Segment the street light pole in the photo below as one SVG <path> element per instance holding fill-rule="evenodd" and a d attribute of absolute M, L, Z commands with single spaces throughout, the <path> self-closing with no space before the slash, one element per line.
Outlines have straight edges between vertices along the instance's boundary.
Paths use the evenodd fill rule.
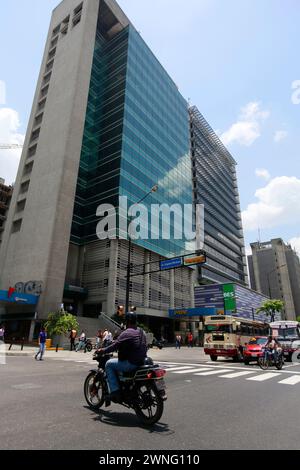
<path fill-rule="evenodd" d="M 130 284 L 131 264 L 131 251 L 132 243 L 131 238 L 129 233 L 128 250 L 127 270 L 126 277 L 126 289 L 125 310 L 125 315 L 129 310 L 129 304 Z M 139 204 L 143 201 L 152 193 L 157 191 L 158 189 L 158 185 L 154 185 L 148 193 L 142 198 L 137 202 L 133 205 L 137 205 Z"/>

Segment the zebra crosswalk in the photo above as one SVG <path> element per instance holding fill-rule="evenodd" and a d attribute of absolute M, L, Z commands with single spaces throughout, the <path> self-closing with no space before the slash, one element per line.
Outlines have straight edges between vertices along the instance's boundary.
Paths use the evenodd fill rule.
<path fill-rule="evenodd" d="M 189 376 L 206 377 L 213 376 L 224 379 L 243 379 L 254 382 L 261 383 L 272 380 L 280 384 L 290 385 L 292 386 L 300 383 L 300 371 L 295 372 L 283 370 L 281 371 L 264 371 L 255 367 L 251 370 L 247 370 L 243 367 L 229 366 L 227 368 L 227 364 L 219 365 L 209 363 L 199 364 L 199 366 L 193 365 L 162 363 L 159 364 L 166 370 L 167 374 L 173 374 L 180 375 L 185 377 Z"/>
<path fill-rule="evenodd" d="M 167 372 L 167 378 L 169 373 L 179 378 L 188 379 L 186 378 L 196 377 L 204 380 L 210 377 L 231 380 L 236 380 L 240 379 L 259 384 L 271 381 L 283 385 L 295 386 L 300 383 L 300 370 L 294 371 L 292 366 L 283 369 L 279 371 L 274 370 L 270 371 L 264 371 L 254 366 L 253 368 L 248 366 L 228 364 L 226 363 L 213 363 L 209 361 L 204 361 L 198 364 L 174 363 L 159 361 L 159 363 Z M 73 355 L 68 357 L 51 357 L 51 360 L 72 362 L 82 366 L 83 364 L 96 366 L 97 364 L 92 360 L 91 356 L 85 356 L 79 359 Z"/>

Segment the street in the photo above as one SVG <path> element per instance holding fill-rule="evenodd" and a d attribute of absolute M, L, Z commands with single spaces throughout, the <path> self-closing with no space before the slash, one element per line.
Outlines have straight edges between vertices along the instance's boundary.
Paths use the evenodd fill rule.
<path fill-rule="evenodd" d="M 176 351 L 172 348 L 150 351 L 150 355 L 167 369 L 166 379 L 168 396 L 161 422 L 148 430 L 140 425 L 133 411 L 115 404 L 102 410 L 100 414 L 92 412 L 86 405 L 83 394 L 83 382 L 90 368 L 96 365 L 89 354 L 76 354 L 55 358 L 46 356 L 44 362 L 37 362 L 31 357 L 7 357 L 7 364 L 0 366 L 1 381 L 0 386 L 1 427 L 0 436 L 2 449 L 62 449 L 127 450 L 138 449 L 156 450 L 249 449 L 299 449 L 299 428 L 300 412 L 299 401 L 300 379 L 300 366 L 287 363 L 281 372 L 273 368 L 264 372 L 255 365 L 246 366 L 222 360 L 212 363 L 208 358 L 199 355 L 198 349 Z"/>

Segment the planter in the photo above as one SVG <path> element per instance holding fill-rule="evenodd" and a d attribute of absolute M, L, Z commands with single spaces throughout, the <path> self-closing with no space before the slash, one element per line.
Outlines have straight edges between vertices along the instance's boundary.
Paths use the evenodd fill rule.
<path fill-rule="evenodd" d="M 63 347 L 67 340 L 65 336 L 66 335 L 54 335 L 52 338 L 52 347 L 56 347 L 58 345 L 59 348 Z"/>

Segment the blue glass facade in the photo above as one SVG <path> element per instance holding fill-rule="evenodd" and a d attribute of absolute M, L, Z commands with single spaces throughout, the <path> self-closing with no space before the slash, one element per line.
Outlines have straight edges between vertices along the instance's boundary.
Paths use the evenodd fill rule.
<path fill-rule="evenodd" d="M 96 39 L 81 158 L 74 212 L 71 241 L 78 244 L 83 244 L 96 239 L 96 227 L 99 220 L 96 216 L 97 207 L 104 202 L 118 207 L 118 196 L 127 196 L 129 205 L 134 204 L 144 197 L 156 183 L 159 187 L 158 192 L 150 194 L 143 203 L 148 207 L 152 204 L 192 204 L 191 163 L 189 152 L 190 144 L 188 106 L 176 86 L 135 29 L 129 26 L 109 40 L 103 35 L 99 26 Z M 174 219 L 171 219 L 171 240 L 150 240 L 151 221 L 149 208 L 149 239 L 137 240 L 136 244 L 167 257 L 188 251 L 185 240 L 174 239 L 173 232 Z"/>

